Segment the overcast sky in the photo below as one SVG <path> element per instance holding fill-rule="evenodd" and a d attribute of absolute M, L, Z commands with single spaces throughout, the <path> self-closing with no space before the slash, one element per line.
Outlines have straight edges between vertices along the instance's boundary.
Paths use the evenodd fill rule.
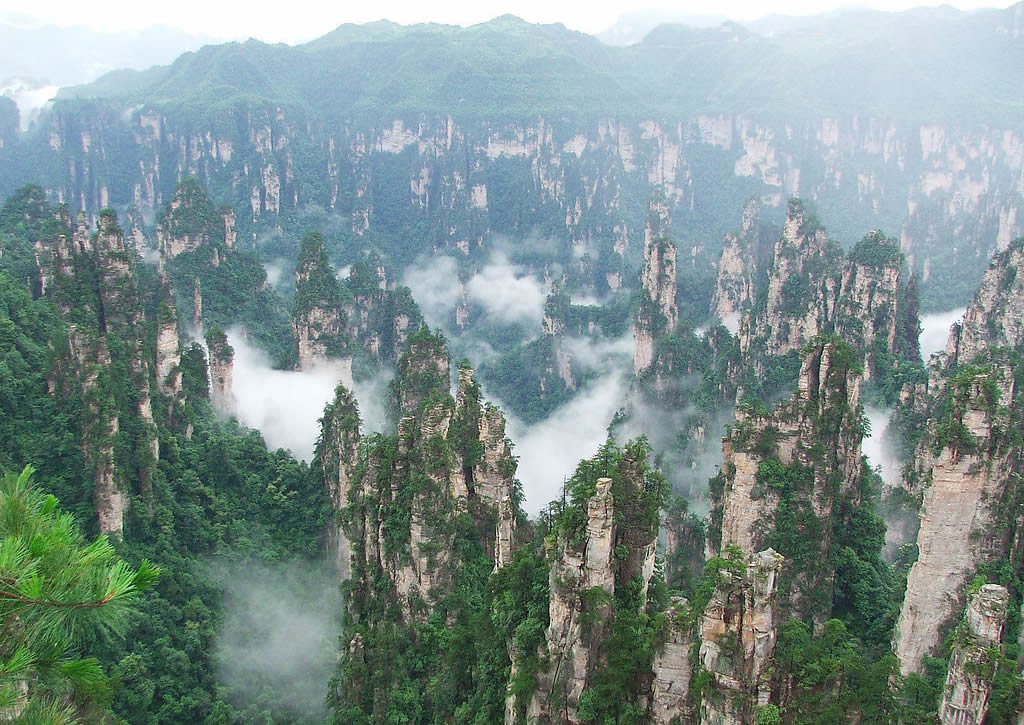
<path fill-rule="evenodd" d="M 166 24 L 192 32 L 227 38 L 255 37 L 270 42 L 299 42 L 317 37 L 345 22 L 362 23 L 383 18 L 405 24 L 430 21 L 463 25 L 478 23 L 509 12 L 533 22 L 561 22 L 571 28 L 594 34 L 607 28 L 623 13 L 643 7 L 667 7 L 670 12 L 728 16 L 737 19 L 753 19 L 771 13 L 804 15 L 850 5 L 850 0 L 777 0 L 766 2 L 755 0 L 693 0 L 689 2 L 657 2 L 631 4 L 626 0 L 462 0 L 443 2 L 416 0 L 379 0 L 375 2 L 332 2 L 321 0 L 290 0 L 286 2 L 255 3 L 232 0 L 178 0 L 171 2 L 140 2 L 136 0 L 48 0 L 42 4 L 29 5 L 23 0 L 0 0 L 0 17 L 9 18 L 12 14 L 35 17 L 45 22 L 66 25 L 80 24 L 111 30 L 137 30 L 153 24 Z M 856 4 L 894 10 L 943 3 L 906 0 L 875 0 Z M 952 4 L 963 9 L 1011 5 L 1007 0 L 958 0 Z"/>

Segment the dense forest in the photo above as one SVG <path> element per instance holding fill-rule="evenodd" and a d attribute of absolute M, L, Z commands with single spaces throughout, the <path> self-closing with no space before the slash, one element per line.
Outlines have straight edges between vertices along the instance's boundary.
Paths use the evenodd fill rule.
<path fill-rule="evenodd" d="M 870 119 L 893 90 L 875 83 L 872 99 L 824 93 L 832 70 L 894 62 L 886 38 L 901 34 L 932 60 L 915 91 L 961 64 L 968 81 L 1019 54 L 1019 8 L 970 16 L 914 11 L 885 24 L 868 12 L 833 58 L 794 84 L 814 35 L 793 35 L 790 46 L 729 24 L 711 32 L 664 26 L 633 47 L 611 48 L 580 34 L 505 17 L 475 27 L 347 25 L 305 46 L 215 45 L 143 73 L 117 73 L 67 94 L 31 128 L 0 143 L 0 365 L 0 721 L 27 723 L 195 723 L 765 725 L 837 722 L 972 725 L 1024 722 L 1024 419 L 1024 287 L 1016 107 L 1003 88 L 1019 70 L 990 79 L 983 105 L 989 128 L 955 127 L 961 87 L 887 108 L 900 119 L 887 126 Z M 922 312 L 970 301 L 936 355 L 922 345 Z M 821 92 L 802 117 L 774 118 L 779 103 Z M 663 69 L 692 65 L 689 85 L 665 87 Z M 760 57 L 764 77 L 738 70 Z M 971 43 L 934 45 L 953 34 Z M 581 97 L 553 92 L 564 81 Z"/>

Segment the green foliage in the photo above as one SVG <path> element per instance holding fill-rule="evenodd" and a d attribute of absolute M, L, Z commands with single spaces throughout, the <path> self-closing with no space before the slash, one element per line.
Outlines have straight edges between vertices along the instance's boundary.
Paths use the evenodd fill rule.
<path fill-rule="evenodd" d="M 876 230 L 869 233 L 848 252 L 848 258 L 857 264 L 873 268 L 898 267 L 903 263 L 903 257 L 898 240 L 886 237 L 881 231 Z"/>
<path fill-rule="evenodd" d="M 74 710 L 92 701 L 103 710 L 110 704 L 110 683 L 96 657 L 80 658 L 82 642 L 109 633 L 124 633 L 130 612 L 140 593 L 151 587 L 160 570 L 144 559 L 135 568 L 119 558 L 105 536 L 88 543 L 71 515 L 58 509 L 58 500 L 30 484 L 33 469 L 27 466 L 20 475 L 4 474 L 0 479 L 0 618 L 5 634 L 0 650 L 0 708 L 22 707 L 24 721 L 77 722 Z M 27 683 L 25 696 L 18 688 Z"/>

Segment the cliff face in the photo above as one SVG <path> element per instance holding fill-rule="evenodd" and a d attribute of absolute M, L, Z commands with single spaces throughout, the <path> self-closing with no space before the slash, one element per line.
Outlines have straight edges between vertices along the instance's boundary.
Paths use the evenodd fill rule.
<path fill-rule="evenodd" d="M 985 370 L 967 368 L 951 382 L 951 408 L 945 420 L 939 421 L 924 437 L 918 449 L 918 477 L 923 481 L 924 493 L 917 543 L 920 553 L 908 576 L 907 589 L 897 625 L 895 651 L 904 672 L 920 670 L 922 657 L 939 647 L 942 628 L 962 606 L 963 591 L 979 564 L 1006 548 L 1002 533 L 997 530 L 998 506 L 1012 469 L 1008 451 L 1000 445 L 1000 432 L 1010 419 L 1005 405 L 1014 399 L 1013 378 L 1008 367 L 994 365 Z"/>
<path fill-rule="evenodd" d="M 962 323 L 954 326 L 945 351 L 938 360 L 940 369 L 949 369 L 958 364 L 969 364 L 979 355 L 994 347 L 1015 348 L 1024 338 L 1024 276 L 1017 274 L 1024 264 L 1024 237 L 1015 240 L 1004 250 L 995 255 L 972 302 L 967 309 Z"/>
<path fill-rule="evenodd" d="M 1015 271 L 1018 243 L 994 258 L 982 285 L 966 313 L 963 325 L 954 325 L 945 352 L 932 359 L 927 387 L 920 384 L 908 400 L 926 421 L 911 468 L 905 471 L 904 487 L 922 497 L 917 545 L 920 553 L 908 576 L 907 589 L 894 636 L 894 647 L 903 672 L 920 671 L 923 656 L 936 652 L 945 627 L 963 607 L 966 586 L 983 563 L 995 560 L 1010 550 L 1017 524 L 1006 508 L 1007 496 L 1012 497 L 1019 468 L 1019 445 L 1007 431 L 1017 427 L 1016 383 L 1017 369 L 1005 350 L 1018 344 L 1019 295 Z"/>
<path fill-rule="evenodd" d="M 346 524 L 337 517 L 347 510 L 350 500 L 350 490 L 356 474 L 360 441 L 360 421 L 357 403 L 353 395 L 339 384 L 332 403 L 325 409 L 322 421 L 321 439 L 316 452 L 323 474 L 335 516 L 327 525 L 328 545 L 341 580 L 348 579 L 351 573 L 351 546 L 346 533 Z"/>
<path fill-rule="evenodd" d="M 740 349 L 745 353 L 751 350 L 755 341 L 763 343 L 764 352 L 770 355 L 781 355 L 801 348 L 804 341 L 828 330 L 839 291 L 840 250 L 799 201 L 793 200 L 789 205 L 783 232 L 776 244 L 772 263 L 768 276 L 765 306 L 740 324 Z"/>
<path fill-rule="evenodd" d="M 52 389 L 59 394 L 81 395 L 84 411 L 81 416 L 82 450 L 94 470 L 95 500 L 101 532 L 121 533 L 128 500 L 129 480 L 137 480 L 145 500 L 149 503 L 150 481 L 160 453 L 150 397 L 150 360 L 144 355 L 145 324 L 142 297 L 139 290 L 134 251 L 127 246 L 115 215 L 109 210 L 100 213 L 95 234 L 91 234 L 85 215 L 80 214 L 73 232 L 70 227 L 70 216 L 63 210 L 57 214 L 61 231 L 55 240 L 38 242 L 35 250 L 42 290 L 53 298 L 70 327 Z M 130 458 L 117 458 L 115 445 L 123 436 L 121 432 L 125 418 L 130 419 L 135 436 L 124 444 L 132 453 Z M 125 400 L 114 381 L 121 376 L 130 379 L 132 394 Z"/>
<path fill-rule="evenodd" d="M 228 342 L 225 333 L 217 327 L 207 332 L 206 339 L 208 354 L 210 389 L 210 400 L 216 410 L 224 415 L 231 415 L 235 408 L 235 401 L 233 393 L 233 371 L 234 351 Z"/>
<path fill-rule="evenodd" d="M 707 559 L 718 555 L 733 544 L 746 554 L 762 550 L 779 537 L 779 527 L 796 526 L 795 521 L 781 521 L 780 512 L 804 511 L 801 535 L 814 541 L 810 545 L 827 559 L 831 539 L 833 514 L 860 501 L 862 484 L 861 472 L 860 372 L 854 349 L 833 339 L 818 341 L 804 357 L 797 394 L 771 411 L 738 408 L 736 422 L 723 441 L 722 490 L 712 492 L 712 523 L 707 542 Z M 786 610 L 819 617 L 830 607 L 832 574 L 825 567 L 786 572 L 798 584 L 789 588 Z"/>
<path fill-rule="evenodd" d="M 181 348 L 176 311 L 171 305 L 163 304 L 158 311 L 156 338 L 156 363 L 155 367 L 157 390 L 163 395 L 176 398 L 181 391 L 181 372 L 179 368 L 181 357 Z"/>
<path fill-rule="evenodd" d="M 296 289 L 295 308 L 292 315 L 292 328 L 298 343 L 299 368 L 306 371 L 315 365 L 325 363 L 328 358 L 346 358 L 349 371 L 349 387 L 351 387 L 351 356 L 347 354 L 347 340 L 344 317 L 340 308 L 338 284 L 324 248 L 323 237 L 317 233 L 310 233 L 304 237 L 296 267 Z"/>
<path fill-rule="evenodd" d="M 669 631 L 665 641 L 656 652 L 652 664 L 654 676 L 650 709 L 652 721 L 660 725 L 670 723 L 676 717 L 687 723 L 692 716 L 689 699 L 690 685 L 693 673 L 691 655 L 694 639 L 693 631 L 686 619 L 690 607 L 686 599 L 676 596 L 670 600 L 666 613 L 669 623 Z"/>
<path fill-rule="evenodd" d="M 639 375 L 649 369 L 655 358 L 654 340 L 660 335 L 673 332 L 678 321 L 678 306 L 676 300 L 677 279 L 676 260 L 676 248 L 669 238 L 670 221 L 668 203 L 663 199 L 657 198 L 651 202 L 644 239 L 644 261 L 641 273 L 641 285 L 639 306 L 634 316 L 634 373 Z"/>
<path fill-rule="evenodd" d="M 769 668 L 776 641 L 775 617 L 777 580 L 784 562 L 783 557 L 770 548 L 749 557 L 745 563 L 720 570 L 714 594 L 704 610 L 699 623 L 700 646 L 699 659 L 701 666 L 712 675 L 713 688 L 702 699 L 700 722 L 717 725 L 740 725 L 755 721 L 757 706 L 767 704 L 772 695 Z"/>
<path fill-rule="evenodd" d="M 579 721 L 579 709 L 584 691 L 593 685 L 600 669 L 608 663 L 608 641 L 617 617 L 626 616 L 622 608 L 628 606 L 630 587 L 637 587 L 642 607 L 653 570 L 658 525 L 657 515 L 651 516 L 649 498 L 656 487 L 649 479 L 646 463 L 647 450 L 642 446 L 627 446 L 612 477 L 599 477 L 589 483 L 587 474 L 575 481 L 570 508 L 549 545 L 549 622 L 541 649 L 541 667 L 527 712 L 527 722 L 572 723 Z M 672 667 L 671 662 L 662 660 L 662 667 Z"/>
<path fill-rule="evenodd" d="M 752 199 L 743 207 L 741 232 L 727 234 L 724 241 L 722 253 L 719 261 L 715 288 L 712 295 L 711 315 L 718 318 L 733 335 L 738 334 L 742 315 L 753 306 L 758 291 L 762 286 L 763 267 L 767 250 L 763 249 L 760 221 L 761 205 L 759 199 Z"/>
<path fill-rule="evenodd" d="M 498 410 L 484 406 L 470 368 L 461 368 L 459 392 L 455 401 L 448 393 L 448 362 L 443 339 L 422 330 L 410 339 L 409 348 L 400 363 L 396 386 L 403 404 L 396 438 L 374 438 L 361 450 L 355 401 L 341 388 L 324 421 L 324 433 L 318 452 L 332 499 L 342 516 L 341 530 L 336 534 L 338 556 L 343 558 L 347 539 L 351 553 L 351 573 L 356 590 L 366 592 L 374 576 L 386 573 L 389 591 L 407 624 L 424 620 L 448 596 L 459 571 L 453 548 L 458 537 L 469 536 L 478 541 L 494 564 L 510 560 L 519 513 L 514 481 L 515 462 L 504 434 L 504 420 Z M 354 615 L 375 605 L 370 601 L 354 599 L 351 609 Z M 473 524 L 472 534 L 456 523 L 464 513 Z"/>
<path fill-rule="evenodd" d="M 998 665 L 992 661 L 991 651 L 1000 650 L 1010 597 L 1006 587 L 988 583 L 969 595 L 963 621 L 955 635 L 941 704 L 939 710 L 939 724 L 944 725 L 980 725 L 984 722 L 993 686 L 992 679 L 985 674 Z"/>
<path fill-rule="evenodd" d="M 154 106 L 124 108 L 102 104 L 88 110 L 59 103 L 34 137 L 0 150 L 24 145 L 73 162 L 56 164 L 44 183 L 58 200 L 79 202 L 92 211 L 108 205 L 154 211 L 167 201 L 180 178 L 194 174 L 244 213 L 238 225 L 279 224 L 293 210 L 311 202 L 340 215 L 356 238 L 373 231 L 393 232 L 388 190 L 401 189 L 410 206 L 406 222 L 434 230 L 418 252 L 433 247 L 461 255 L 481 245 L 488 231 L 527 232 L 539 214 L 554 223 L 565 248 L 595 253 L 600 239 L 615 239 L 611 256 L 637 253 L 642 229 L 629 220 L 643 219 L 643 201 L 653 188 L 662 188 L 675 214 L 678 238 L 687 238 L 704 225 L 702 190 L 715 187 L 726 211 L 737 209 L 753 194 L 776 207 L 795 194 L 816 201 L 822 209 L 840 205 L 856 218 L 853 228 L 900 229 L 902 245 L 926 283 L 958 282 L 965 269 L 980 275 L 985 257 L 1023 231 L 1022 192 L 1016 180 L 1024 142 L 1017 131 L 995 127 L 959 128 L 904 123 L 861 116 L 769 122 L 745 115 L 681 115 L 661 121 L 588 118 L 572 123 L 544 118 L 472 123 L 433 113 L 363 124 L 348 119 L 314 120 L 287 108 L 243 111 L 235 127 L 202 128 L 179 112 Z M 529 200 L 512 207 L 504 195 L 510 172 Z M 83 129 L 91 140 L 86 150 L 80 141 Z"/>

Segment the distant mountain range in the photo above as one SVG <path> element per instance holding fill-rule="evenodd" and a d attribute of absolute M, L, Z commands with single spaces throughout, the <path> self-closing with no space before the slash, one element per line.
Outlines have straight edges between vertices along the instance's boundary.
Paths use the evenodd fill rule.
<path fill-rule="evenodd" d="M 508 15 L 469 28 L 432 24 L 404 26 L 384 21 L 362 25 L 345 25 L 309 43 L 292 47 L 251 41 L 210 46 L 183 55 L 171 64 L 142 71 L 118 70 L 88 85 L 62 92 L 63 97 L 115 97 L 119 100 L 194 108 L 210 114 L 241 101 L 300 107 L 315 116 L 357 112 L 439 112 L 487 116 L 546 113 L 657 113 L 727 112 L 793 114 L 864 113 L 907 120 L 972 119 L 982 115 L 991 122 L 1019 124 L 1024 117 L 1024 101 L 1018 91 L 1024 83 L 1024 2 L 1006 9 L 965 13 L 948 7 L 919 9 L 898 13 L 856 9 L 794 21 L 769 17 L 762 22 L 770 37 L 732 21 L 709 27 L 662 23 L 633 46 L 612 46 L 559 24 L 534 25 Z M 604 37 L 626 39 L 625 29 Z"/>
<path fill-rule="evenodd" d="M 0 82 L 10 78 L 32 79 L 56 86 L 86 83 L 112 70 L 123 68 L 143 69 L 155 65 L 168 63 L 184 52 L 222 41 L 222 37 L 192 34 L 168 26 L 154 26 L 138 32 L 100 31 L 81 26 L 64 27 L 50 24 L 42 24 L 15 16 L 0 17 Z"/>

